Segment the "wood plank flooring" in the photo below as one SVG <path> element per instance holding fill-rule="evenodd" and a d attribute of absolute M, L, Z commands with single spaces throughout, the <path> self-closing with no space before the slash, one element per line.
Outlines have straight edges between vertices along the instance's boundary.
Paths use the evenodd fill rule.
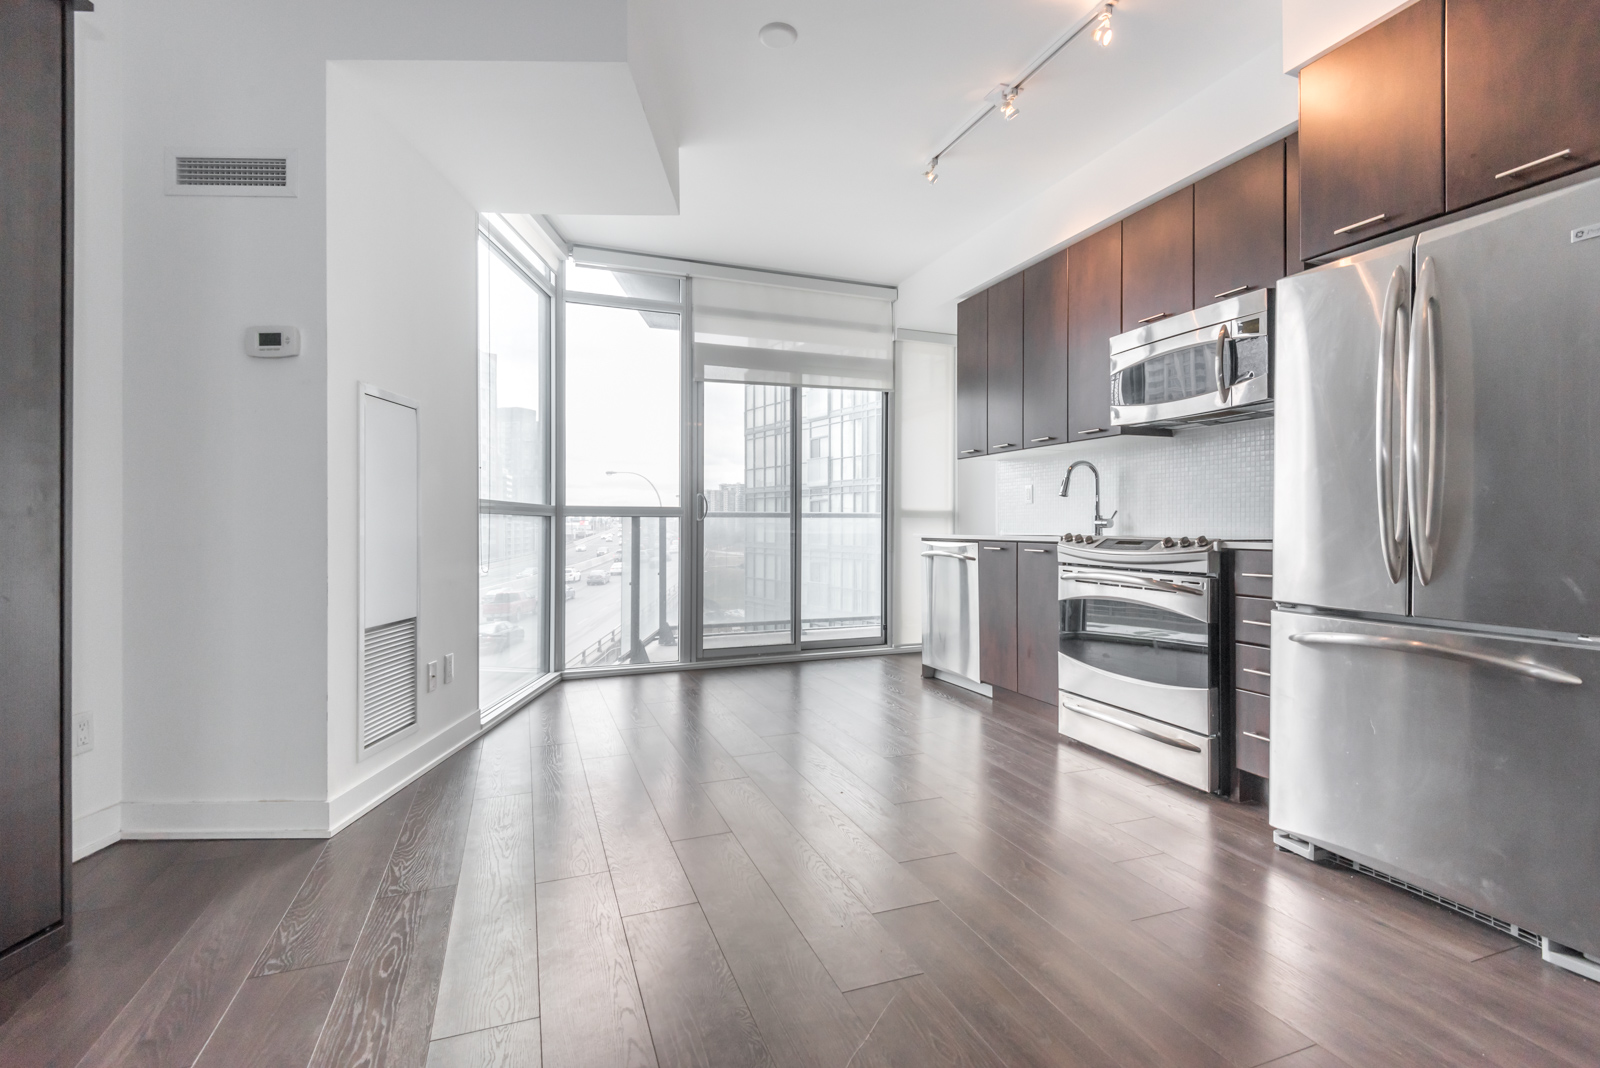
<path fill-rule="evenodd" d="M 865 1068 L 869 1066 L 1148 1066 L 1152 1068 L 1363 1068 L 1394 1065 L 1585 1066 L 1600 1064 L 1600 986 L 1547 967 L 1522 943 L 1375 881 L 1274 851 L 1263 811 L 1206 797 L 1059 738 L 1042 706 L 987 699 L 922 679 L 915 657 L 894 656 L 565 682 L 329 841 L 123 842 L 75 866 L 76 939 L 66 951 L 0 983 L 0 1066 L 236 1068 L 652 1068 Z"/>

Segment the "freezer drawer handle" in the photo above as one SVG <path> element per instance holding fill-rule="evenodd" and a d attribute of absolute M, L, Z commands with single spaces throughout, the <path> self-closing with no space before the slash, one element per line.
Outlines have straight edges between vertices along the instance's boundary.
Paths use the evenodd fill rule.
<path fill-rule="evenodd" d="M 1196 753 L 1202 752 L 1201 748 L 1188 742 L 1170 737 L 1135 725 L 1129 724 L 1117 718 L 1097 710 L 1064 700 L 1063 703 L 1069 710 L 1173 747 Z"/>
<path fill-rule="evenodd" d="M 1091 585 L 1130 588 L 1146 588 L 1203 596 L 1205 591 L 1183 586 L 1179 584 L 1155 579 L 1150 579 L 1132 576 L 1119 576 L 1113 580 L 1101 579 L 1075 572 L 1062 572 L 1062 578 Z"/>
<path fill-rule="evenodd" d="M 1528 162 L 1499 173 L 1494 176 L 1495 180 L 1500 180 L 1517 175 L 1528 170 L 1535 168 L 1543 164 L 1570 157 L 1573 152 L 1568 148 L 1550 154 Z"/>
<path fill-rule="evenodd" d="M 923 557 L 946 557 L 969 561 L 976 561 L 976 556 L 946 551 L 926 551 L 919 554 Z"/>
<path fill-rule="evenodd" d="M 1535 679 L 1569 685 L 1581 685 L 1583 681 L 1580 677 L 1563 670 L 1534 662 L 1505 657 L 1473 650 L 1457 648 L 1416 640 L 1365 634 L 1313 632 L 1289 635 L 1290 640 L 1305 645 L 1350 646 L 1420 653 L 1499 667 Z"/>

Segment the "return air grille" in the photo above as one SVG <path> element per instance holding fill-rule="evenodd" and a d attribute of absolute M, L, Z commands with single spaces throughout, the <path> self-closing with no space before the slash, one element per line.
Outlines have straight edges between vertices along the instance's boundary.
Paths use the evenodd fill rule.
<path fill-rule="evenodd" d="M 365 749 L 413 725 L 417 719 L 417 620 L 412 618 L 367 629 L 364 636 L 362 675 L 361 747 Z"/>
<path fill-rule="evenodd" d="M 248 158 L 177 156 L 175 160 L 177 186 L 251 187 L 288 188 L 288 160 L 284 158 Z"/>

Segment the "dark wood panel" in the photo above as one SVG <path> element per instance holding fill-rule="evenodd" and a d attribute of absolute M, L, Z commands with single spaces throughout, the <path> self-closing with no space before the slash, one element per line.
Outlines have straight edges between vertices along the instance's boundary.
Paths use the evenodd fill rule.
<path fill-rule="evenodd" d="M 1236 661 L 1235 684 L 1238 689 L 1247 690 L 1261 694 L 1270 695 L 1270 648 L 1248 645 L 1235 645 Z"/>
<path fill-rule="evenodd" d="M 624 916 L 692 903 L 695 897 L 631 757 L 605 757 L 585 762 L 585 770 L 620 912 Z"/>
<path fill-rule="evenodd" d="M 1242 690 L 1235 693 L 1237 722 L 1239 729 L 1270 738 L 1270 696 Z"/>
<path fill-rule="evenodd" d="M 1501 0 L 1449 0 L 1445 7 L 1445 210 L 1454 210 L 1600 162 L 1600 3 L 1595 0 L 1543 0 L 1536 4 L 1511 4 Z M 1568 154 L 1500 179 L 1502 173 L 1564 151 Z"/>
<path fill-rule="evenodd" d="M 1017 545 L 1012 542 L 983 542 L 978 550 L 979 600 L 980 681 L 1012 690 L 1017 689 Z"/>
<path fill-rule="evenodd" d="M 515 1023 L 539 1016 L 533 815 L 531 794 L 480 798 L 473 808 L 451 920 L 431 1034 L 436 1039 Z"/>
<path fill-rule="evenodd" d="M 503 719 L 486 733 L 482 738 L 476 787 L 478 798 L 530 793 L 532 780 L 529 726 L 528 716 L 520 714 Z"/>
<path fill-rule="evenodd" d="M 1270 778 L 1270 743 L 1262 737 L 1255 736 L 1253 732 L 1247 733 L 1241 730 L 1236 739 L 1236 761 L 1239 769 L 1264 778 Z"/>
<path fill-rule="evenodd" d="M 996 283 L 989 289 L 988 320 L 988 450 L 992 453 L 1021 448 L 1025 442 L 1023 433 L 1024 381 L 1024 315 L 1025 277 L 1020 273 Z"/>
<path fill-rule="evenodd" d="M 989 438 L 988 425 L 988 313 L 989 291 L 985 291 L 958 303 L 957 309 L 957 386 L 956 435 L 958 456 L 980 455 L 987 452 Z"/>
<path fill-rule="evenodd" d="M 657 1065 L 622 921 L 608 875 L 598 873 L 538 885 L 539 975 L 542 999 L 541 1038 L 545 1063 L 552 1065 L 612 1065 L 630 1068 L 652 1068 Z"/>
<path fill-rule="evenodd" d="M 0 719 L 0 977 L 22 965 L 23 957 L 8 961 L 5 951 L 68 919 L 70 764 L 64 753 L 66 615 L 64 561 L 67 469 L 64 456 L 70 287 L 64 238 L 69 220 L 65 181 L 69 103 L 70 8 L 57 0 L 13 0 L 0 7 L 0 275 L 6 280 L 0 287 L 0 560 L 0 690 L 5 703 Z"/>
<path fill-rule="evenodd" d="M 656 727 L 626 732 L 625 742 L 668 836 L 676 839 L 723 832 L 727 829 L 690 767 L 683 760 L 661 729 Z"/>
<path fill-rule="evenodd" d="M 1301 193 L 1299 136 L 1297 132 L 1285 139 L 1285 245 L 1286 275 L 1301 273 L 1304 269 L 1301 241 Z"/>
<path fill-rule="evenodd" d="M 475 786 L 479 748 L 474 745 L 451 757 L 421 779 L 393 850 L 379 893 L 385 896 L 455 885 L 458 878 L 463 847 Z"/>
<path fill-rule="evenodd" d="M 426 1068 L 542 1068 L 539 1020 L 533 1019 L 513 1024 L 430 1042 Z"/>
<path fill-rule="evenodd" d="M 606 756 L 624 755 L 628 751 L 603 695 L 590 683 L 579 682 L 574 685 L 563 695 L 582 758 L 586 760 Z"/>
<path fill-rule="evenodd" d="M 1066 249 L 1024 270 L 1023 387 L 1023 421 L 1022 434 L 1025 447 L 1038 447 L 1068 440 L 1069 368 L 1069 257 Z"/>
<path fill-rule="evenodd" d="M 1234 640 L 1248 645 L 1271 646 L 1271 614 L 1274 603 L 1268 598 L 1240 596 L 1234 600 Z"/>
<path fill-rule="evenodd" d="M 1285 273 L 1285 144 L 1279 141 L 1198 181 L 1194 187 L 1194 305 L 1203 306 L 1243 291 L 1273 286 Z"/>
<path fill-rule="evenodd" d="M 757 1068 L 774 1065 L 750 1010 L 699 906 L 694 904 L 625 918 L 627 935 L 658 1058 L 665 1065 L 707 1068 L 736 1065 Z"/>
<path fill-rule="evenodd" d="M 668 706 L 651 706 L 654 718 L 699 782 L 708 782 L 728 778 L 742 777 L 743 773 L 734 757 L 717 738 L 704 708 L 697 703 Z M 755 752 L 767 751 L 769 747 L 757 737 Z"/>
<path fill-rule="evenodd" d="M 605 871 L 607 862 L 577 746 L 573 743 L 547 745 L 535 749 L 533 768 L 533 838 L 537 878 L 540 882 Z"/>
<path fill-rule="evenodd" d="M 1439 214 L 1444 210 L 1443 129 L 1443 0 L 1420 0 L 1302 69 L 1300 73 L 1300 126 L 1301 252 L 1308 260 Z"/>
<path fill-rule="evenodd" d="M 707 789 L 744 850 L 841 990 L 853 989 L 915 974 L 919 969 L 909 960 L 824 858 L 749 780 L 731 780 L 707 785 Z"/>
<path fill-rule="evenodd" d="M 831 1068 L 848 1063 L 867 1031 L 803 936 L 732 833 L 676 842 L 675 847 L 700 901 L 705 916 L 759 1028 L 765 1046 L 777 1063 L 815 1068 Z"/>
<path fill-rule="evenodd" d="M 1270 576 L 1272 572 L 1272 554 L 1271 550 L 1247 549 L 1232 549 L 1236 573 L 1251 573 Z"/>
<path fill-rule="evenodd" d="M 262 976 L 349 959 L 354 949 L 366 911 L 383 878 L 417 788 L 414 784 L 393 796 L 328 840 L 261 954 L 252 974 Z"/>
<path fill-rule="evenodd" d="M 205 1047 L 194 1068 L 298 1068 L 308 1063 L 344 972 L 344 961 L 339 961 L 245 980 Z"/>
<path fill-rule="evenodd" d="M 1129 331 L 1144 322 L 1192 310 L 1195 305 L 1194 272 L 1194 188 L 1190 185 L 1122 220 L 1122 264 L 1121 331 Z"/>
<path fill-rule="evenodd" d="M 1054 544 L 1032 544 L 1018 542 L 1016 551 L 1017 691 L 1023 695 L 1055 706 L 1059 699 L 1058 678 L 1058 661 L 1060 618 L 1056 548 Z"/>
<path fill-rule="evenodd" d="M 851 1061 L 851 1068 L 899 1068 L 903 1066 L 940 1065 L 949 1068 L 1004 1068 L 1005 1062 L 982 1038 L 931 980 L 925 976 L 915 976 L 880 988 L 892 992 L 883 1007 L 872 1015 L 871 1033 Z"/>
<path fill-rule="evenodd" d="M 1110 419 L 1110 339 L 1122 330 L 1122 228 L 1119 222 L 1084 239 L 1069 248 L 1068 383 L 1069 438 L 1075 441 L 1115 434 Z"/>

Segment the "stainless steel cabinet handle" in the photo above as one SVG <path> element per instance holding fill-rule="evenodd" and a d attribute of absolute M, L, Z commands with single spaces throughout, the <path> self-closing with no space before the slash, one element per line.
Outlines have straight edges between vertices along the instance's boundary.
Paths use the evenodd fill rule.
<path fill-rule="evenodd" d="M 1081 430 L 1077 432 L 1080 435 L 1085 435 L 1105 432 L 1105 428 L 1091 428 L 1093 429 Z"/>
<path fill-rule="evenodd" d="M 1265 743 L 1270 743 L 1270 737 L 1253 732 L 1247 731 L 1240 732 L 1245 736 Z"/>
<path fill-rule="evenodd" d="M 1044 554 L 1050 551 L 1049 550 L 1034 548 L 1026 548 L 1022 551 L 1029 553 Z"/>
<path fill-rule="evenodd" d="M 1425 586 L 1433 576 L 1440 533 L 1443 494 L 1442 355 L 1436 268 L 1431 257 L 1427 257 L 1419 270 L 1411 320 L 1411 338 L 1406 379 L 1406 485 L 1411 548 L 1420 582 Z"/>
<path fill-rule="evenodd" d="M 1094 709 L 1063 700 L 1063 704 L 1070 710 L 1085 716 L 1174 747 L 1197 753 L 1202 752 L 1200 747 L 1179 739 L 1175 739 L 1139 726 L 1127 723 L 1112 716 Z"/>
<path fill-rule="evenodd" d="M 1263 677 L 1271 678 L 1271 673 L 1268 671 L 1263 671 L 1258 669 L 1240 668 L 1243 672 L 1252 674 Z"/>
<path fill-rule="evenodd" d="M 1380 213 L 1369 218 L 1344 226 L 1333 231 L 1334 235 L 1341 235 L 1387 219 L 1386 213 Z"/>
<path fill-rule="evenodd" d="M 1238 577 L 1264 579 L 1270 579 L 1274 576 L 1269 573 L 1255 573 L 1241 572 Z"/>
<path fill-rule="evenodd" d="M 1216 341 L 1215 356 L 1215 367 L 1218 402 L 1223 405 L 1227 402 L 1230 383 L 1227 371 L 1227 343 L 1229 339 L 1228 327 L 1224 325 L 1219 328 Z"/>
<path fill-rule="evenodd" d="M 1271 627 L 1271 623 L 1267 622 L 1252 620 L 1240 620 L 1241 623 L 1245 625 L 1252 625 L 1269 628 Z"/>
<path fill-rule="evenodd" d="M 961 455 L 977 454 L 983 451 L 979 449 L 966 449 L 961 451 Z"/>
<path fill-rule="evenodd" d="M 1204 591 L 1165 581 L 1137 576 L 1118 576 L 1113 579 L 1087 575 L 1080 573 L 1063 571 L 1061 578 L 1093 585 L 1129 588 L 1149 588 L 1204 597 Z"/>
<path fill-rule="evenodd" d="M 1030 439 L 1030 443 L 1037 443 L 1055 440 L 1055 436 L 1042 436 Z"/>
<path fill-rule="evenodd" d="M 1375 466 L 1381 546 L 1391 584 L 1402 582 L 1406 562 L 1405 553 L 1408 537 L 1404 472 L 1396 467 L 1403 456 L 1396 456 L 1393 446 L 1396 414 L 1395 396 L 1403 392 L 1409 356 L 1397 352 L 1408 339 L 1396 322 L 1406 314 L 1405 296 L 1409 286 L 1407 270 L 1397 265 L 1392 274 L 1383 300 L 1376 393 Z"/>
<path fill-rule="evenodd" d="M 1530 661 L 1511 658 L 1469 649 L 1457 648 L 1418 640 L 1365 634 L 1314 632 L 1290 635 L 1290 640 L 1305 645 L 1347 646 L 1418 653 L 1498 667 L 1535 679 L 1568 685 L 1581 685 L 1583 680 L 1571 672 Z"/>
<path fill-rule="evenodd" d="M 986 546 L 981 547 L 986 551 L 1007 551 L 1004 546 Z"/>
<path fill-rule="evenodd" d="M 1528 162 L 1494 175 L 1495 180 L 1500 180 L 1517 175 L 1525 171 L 1556 160 L 1570 157 L 1572 153 L 1570 147 L 1550 154 Z"/>
<path fill-rule="evenodd" d="M 1138 324 L 1147 324 L 1170 316 L 1170 312 L 1162 311 L 1138 320 Z"/>
<path fill-rule="evenodd" d="M 991 445 L 990 448 L 995 449 L 1010 448 L 1015 447 L 1015 443 L 998 443 L 1000 444 Z"/>
<path fill-rule="evenodd" d="M 1247 291 L 1251 286 L 1247 284 L 1235 287 L 1216 294 L 1213 299 L 1220 299 Z"/>
<path fill-rule="evenodd" d="M 923 557 L 946 557 L 969 561 L 974 561 L 978 558 L 972 555 L 944 551 L 926 551 L 919 554 Z"/>

